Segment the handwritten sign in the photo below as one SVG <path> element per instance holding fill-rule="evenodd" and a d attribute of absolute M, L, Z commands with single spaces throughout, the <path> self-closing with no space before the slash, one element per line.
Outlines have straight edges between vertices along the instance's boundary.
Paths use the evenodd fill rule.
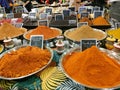
<path fill-rule="evenodd" d="M 70 16 L 70 10 L 63 10 L 63 13 L 64 17 Z"/>
<path fill-rule="evenodd" d="M 77 27 L 80 27 L 84 25 L 88 25 L 88 22 L 78 22 L 77 25 Z"/>
<path fill-rule="evenodd" d="M 48 15 L 47 13 L 41 13 L 40 15 L 40 19 L 47 19 Z"/>
<path fill-rule="evenodd" d="M 22 28 L 23 24 L 24 23 L 14 23 L 14 26 L 18 28 Z"/>
<path fill-rule="evenodd" d="M 103 11 L 94 11 L 94 18 L 101 16 L 103 16 Z"/>
<path fill-rule="evenodd" d="M 49 26 L 48 21 L 49 20 L 38 20 L 38 26 Z"/>
<path fill-rule="evenodd" d="M 92 46 L 97 46 L 97 40 L 95 39 L 82 39 L 80 42 L 81 50 L 84 51 L 86 49 L 91 47 Z"/>
<path fill-rule="evenodd" d="M 88 12 L 82 12 L 81 14 L 81 18 L 86 17 L 88 18 L 89 14 Z"/>
<path fill-rule="evenodd" d="M 45 13 L 49 13 L 47 14 L 50 15 L 52 14 L 52 8 L 46 8 Z"/>
<path fill-rule="evenodd" d="M 56 14 L 55 17 L 55 21 L 62 20 L 64 19 L 63 14 Z"/>
<path fill-rule="evenodd" d="M 78 11 L 79 14 L 83 12 L 87 12 L 87 11 L 86 7 L 80 7 L 79 6 Z"/>
<path fill-rule="evenodd" d="M 72 11 L 73 12 L 75 12 L 75 7 L 69 7 L 68 9 Z"/>
<path fill-rule="evenodd" d="M 14 14 L 12 13 L 10 13 L 6 15 L 7 20 L 8 19 L 10 19 L 14 18 Z"/>
<path fill-rule="evenodd" d="M 4 14 L 5 12 L 5 8 L 4 7 L 0 7 L 0 13 Z"/>
<path fill-rule="evenodd" d="M 30 40 L 30 45 L 33 46 L 37 46 L 38 47 L 43 48 L 43 44 L 44 36 L 42 35 L 31 35 Z"/>

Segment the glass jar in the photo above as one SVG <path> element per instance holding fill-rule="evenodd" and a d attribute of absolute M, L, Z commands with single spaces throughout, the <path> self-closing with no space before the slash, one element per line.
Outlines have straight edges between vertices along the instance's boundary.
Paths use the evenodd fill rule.
<path fill-rule="evenodd" d="M 3 41 L 6 49 L 7 47 L 8 49 L 14 47 L 14 43 L 12 39 L 10 37 L 6 37 Z"/>

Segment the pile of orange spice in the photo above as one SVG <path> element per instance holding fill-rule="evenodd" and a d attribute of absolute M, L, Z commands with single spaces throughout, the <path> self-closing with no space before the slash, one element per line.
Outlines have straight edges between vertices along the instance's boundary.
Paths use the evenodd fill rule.
<path fill-rule="evenodd" d="M 86 17 L 84 17 L 78 21 L 83 22 L 88 22 L 88 25 L 91 26 L 92 25 L 92 21 L 88 18 Z"/>
<path fill-rule="evenodd" d="M 23 47 L 15 51 L 11 51 L 10 53 L 6 53 L 0 60 L 0 76 L 2 76 L 10 78 L 12 77 L 13 78 L 27 75 L 32 73 L 36 71 L 41 69 L 44 66 L 50 61 L 51 55 L 50 51 L 47 49 L 41 49 L 37 47 L 33 46 L 25 46 L 27 47 Z"/>
<path fill-rule="evenodd" d="M 44 39 L 46 40 L 59 36 L 61 34 L 60 30 L 56 29 L 52 29 L 46 26 L 38 26 L 37 28 L 32 30 L 28 33 L 25 35 L 25 38 L 29 40 L 31 35 L 44 35 Z"/>
<path fill-rule="evenodd" d="M 108 56 L 105 52 L 101 52 L 96 46 L 92 46 L 91 48 L 87 49 L 82 52 L 74 52 L 69 55 L 66 55 L 63 60 L 62 64 L 63 64 L 64 69 L 69 76 L 78 82 L 82 84 L 90 87 L 101 88 L 110 88 L 116 86 L 120 86 L 120 65 L 117 60 L 114 59 Z"/>
<path fill-rule="evenodd" d="M 109 24 L 106 19 L 105 19 L 101 16 L 98 17 L 94 19 L 93 20 L 93 25 L 109 25 Z"/>

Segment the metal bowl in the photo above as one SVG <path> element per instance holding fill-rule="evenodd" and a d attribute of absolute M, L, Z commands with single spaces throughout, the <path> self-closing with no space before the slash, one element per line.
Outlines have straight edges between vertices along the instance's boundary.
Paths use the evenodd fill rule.
<path fill-rule="evenodd" d="M 97 90 L 95 89 L 104 90 L 110 90 L 120 88 L 120 84 L 116 86 L 109 88 L 105 88 L 95 87 L 81 83 L 82 82 L 78 82 L 71 77 L 65 70 L 63 64 L 63 62 L 67 61 L 64 59 L 66 55 L 70 55 L 74 52 L 80 51 L 80 48 L 79 47 L 75 47 L 73 48 L 68 51 L 63 53 L 60 59 L 60 64 L 59 64 L 61 68 L 61 69 L 67 77 L 74 81 L 74 82 L 86 87 L 93 89 Z M 108 54 L 109 57 L 110 55 L 110 57 L 115 59 L 118 60 L 119 64 L 120 62 L 120 57 L 116 52 L 108 50 L 103 48 L 98 48 L 102 51 L 100 52 L 104 52 Z"/>
<path fill-rule="evenodd" d="M 60 29 L 51 27 L 51 29 L 55 29 L 59 31 L 59 34 L 56 36 L 48 39 L 44 39 L 44 41 L 50 41 L 56 38 L 56 37 L 61 35 L 62 34 L 62 30 Z M 30 39 L 26 37 L 26 35 L 34 30 L 33 28 L 32 30 L 30 30 L 23 35 L 24 38 L 29 41 Z"/>
<path fill-rule="evenodd" d="M 52 58 L 53 58 L 53 52 L 52 49 L 50 49 L 49 47 L 46 47 L 49 51 L 51 53 L 51 57 L 48 63 L 42 67 L 40 69 L 34 72 L 28 74 L 23 76 L 20 76 L 20 77 L 11 77 L 9 78 L 9 77 L 0 76 L 0 79 L 5 79 L 5 80 L 17 80 L 17 79 L 21 79 L 30 76 L 39 72 L 45 68 L 52 62 Z M 18 50 L 19 48 L 22 48 L 27 46 L 19 46 L 12 49 L 8 50 L 3 53 L 0 56 L 1 59 L 4 56 L 4 54 L 6 54 L 6 53 L 10 53 L 11 51 L 15 51 Z M 24 65 L 23 65 L 24 66 Z M 23 68 L 24 68 L 24 67 Z"/>
<path fill-rule="evenodd" d="M 69 37 L 68 38 L 68 33 L 69 33 L 75 30 L 77 28 L 72 28 L 70 29 L 69 29 L 64 32 L 64 36 L 71 41 L 79 43 L 81 39 L 85 39 L 83 38 L 82 38 L 78 41 L 79 40 L 74 40 Z M 100 41 L 106 38 L 107 34 L 103 31 L 102 30 L 93 28 L 93 30 L 97 31 L 101 33 L 103 33 L 104 37 L 100 38 L 102 39 L 98 39 L 96 40 Z M 87 37 L 86 36 L 86 38 L 87 38 Z"/>

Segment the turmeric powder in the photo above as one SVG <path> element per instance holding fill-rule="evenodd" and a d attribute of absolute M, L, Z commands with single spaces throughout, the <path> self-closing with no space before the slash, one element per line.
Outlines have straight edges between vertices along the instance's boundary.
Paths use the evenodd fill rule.
<path fill-rule="evenodd" d="M 62 62 L 63 66 L 64 69 L 69 76 L 78 82 L 84 85 L 89 87 L 100 88 L 109 88 L 113 87 L 118 86 L 120 85 L 120 64 L 117 62 L 118 61 L 108 56 L 105 52 L 101 52 L 96 46 L 92 46 L 91 48 L 87 49 L 82 52 L 73 52 L 72 54 L 68 55 L 65 56 Z"/>
<path fill-rule="evenodd" d="M 32 73 L 36 71 L 41 69 L 43 66 L 47 65 L 50 60 L 51 56 L 51 54 L 49 50 L 47 49 L 41 49 L 37 47 L 33 46 L 28 46 L 20 48 L 19 49 L 15 51 L 11 51 L 10 53 L 6 53 L 0 60 L 0 76 L 6 77 L 9 78 L 14 78 L 24 76 Z"/>
<path fill-rule="evenodd" d="M 105 20 L 107 19 L 105 19 L 101 16 L 98 17 L 94 19 L 93 20 L 93 25 L 111 25 Z"/>
<path fill-rule="evenodd" d="M 46 26 L 38 26 L 37 28 L 32 30 L 25 35 L 25 38 L 29 40 L 31 35 L 44 35 L 44 39 L 46 40 L 59 36 L 61 33 L 61 31 L 57 29 L 52 29 Z"/>

